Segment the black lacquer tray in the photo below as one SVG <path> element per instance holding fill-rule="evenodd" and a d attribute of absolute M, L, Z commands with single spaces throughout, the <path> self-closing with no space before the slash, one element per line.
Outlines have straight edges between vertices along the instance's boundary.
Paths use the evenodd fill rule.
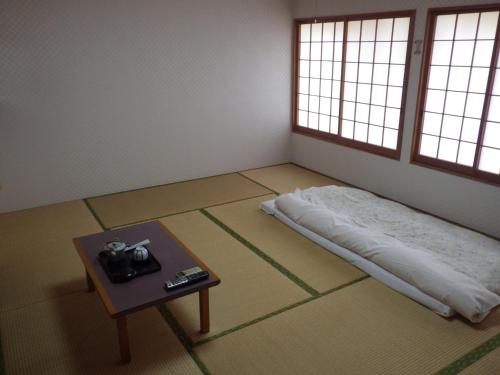
<path fill-rule="evenodd" d="M 133 259 L 133 251 L 127 251 L 118 256 L 113 256 L 107 251 L 101 251 L 98 256 L 99 262 L 105 271 L 112 283 L 122 283 L 147 274 L 159 271 L 161 269 L 161 265 L 151 252 L 149 252 L 149 258 L 143 261 L 137 261 Z"/>

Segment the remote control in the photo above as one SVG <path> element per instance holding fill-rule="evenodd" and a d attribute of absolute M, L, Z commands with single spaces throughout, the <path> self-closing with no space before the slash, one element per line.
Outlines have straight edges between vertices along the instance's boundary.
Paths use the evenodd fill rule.
<path fill-rule="evenodd" d="M 203 271 L 200 267 L 196 266 L 179 272 L 175 275 L 178 277 L 184 276 L 186 277 L 203 272 Z"/>
<path fill-rule="evenodd" d="M 200 271 L 195 272 L 185 276 L 177 274 L 174 280 L 167 280 L 165 283 L 165 288 L 168 290 L 176 289 L 176 288 L 192 284 L 203 280 L 208 278 L 209 276 L 208 272 L 204 271 L 200 269 Z"/>
<path fill-rule="evenodd" d="M 173 281 L 169 280 L 166 281 L 165 286 L 167 290 L 171 290 L 188 284 L 189 279 L 188 281 L 187 277 L 182 276 L 180 277 L 177 276 Z"/>

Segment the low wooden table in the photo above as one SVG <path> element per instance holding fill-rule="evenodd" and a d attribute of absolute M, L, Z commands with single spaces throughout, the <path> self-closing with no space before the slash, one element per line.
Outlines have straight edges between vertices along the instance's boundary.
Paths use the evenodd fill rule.
<path fill-rule="evenodd" d="M 127 315 L 193 293 L 199 292 L 200 324 L 202 333 L 209 332 L 209 296 L 208 289 L 219 284 L 221 280 L 165 227 L 158 221 L 153 221 L 124 228 L 85 236 L 73 239 L 74 244 L 80 256 L 85 267 L 89 292 L 96 290 L 111 318 L 116 319 L 122 363 L 128 363 L 131 359 L 127 327 Z M 152 242 L 147 247 L 160 263 L 162 267 L 160 271 L 138 277 L 125 283 L 115 284 L 111 282 L 98 260 L 98 253 L 102 250 L 105 243 L 118 238 L 128 244 L 133 244 L 148 238 Z M 166 292 L 164 288 L 165 281 L 174 279 L 176 273 L 197 265 L 209 273 L 209 278 L 200 282 Z"/>

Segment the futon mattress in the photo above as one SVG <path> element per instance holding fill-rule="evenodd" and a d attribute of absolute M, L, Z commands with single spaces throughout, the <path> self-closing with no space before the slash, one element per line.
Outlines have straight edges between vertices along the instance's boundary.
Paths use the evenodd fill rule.
<path fill-rule="evenodd" d="M 457 226 L 431 216 L 422 214 L 397 203 L 383 199 L 363 190 L 334 186 L 318 187 L 283 195 L 274 200 L 275 207 L 293 222 L 348 250 L 377 265 L 445 305 L 450 307 L 473 322 L 479 322 L 496 306 L 500 304 L 500 242 L 477 233 Z"/>

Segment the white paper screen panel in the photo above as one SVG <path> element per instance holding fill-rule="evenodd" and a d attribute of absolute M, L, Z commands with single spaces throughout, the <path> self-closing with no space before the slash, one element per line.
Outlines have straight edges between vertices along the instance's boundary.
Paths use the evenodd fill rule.
<path fill-rule="evenodd" d="M 305 23 L 300 25 L 298 46 L 297 121 L 298 126 L 336 135 L 349 139 L 393 150 L 397 149 L 402 114 L 405 70 L 410 26 L 410 17 L 384 18 L 348 21 Z"/>
<path fill-rule="evenodd" d="M 404 77 L 410 21 L 408 16 L 398 18 L 386 18 L 370 20 L 351 21 L 347 23 L 347 31 L 345 76 L 341 133 L 343 137 L 391 149 L 396 149 L 397 145 L 403 95 Z"/>
<path fill-rule="evenodd" d="M 340 96 L 343 47 L 344 22 L 327 22 L 323 23 L 308 23 L 300 25 L 298 86 L 297 125 L 333 134 L 338 134 L 339 120 L 339 102 Z"/>
<path fill-rule="evenodd" d="M 500 75 L 496 73 L 499 67 L 491 67 L 492 61 L 495 61 L 494 48 L 498 25 L 499 11 L 472 12 L 440 15 L 436 16 L 432 45 L 420 143 L 419 154 L 428 157 L 472 168 L 476 165 L 479 170 L 500 175 Z M 488 80 L 494 78 L 493 89 L 488 93 Z M 487 108 L 486 119 L 482 119 Z"/>

